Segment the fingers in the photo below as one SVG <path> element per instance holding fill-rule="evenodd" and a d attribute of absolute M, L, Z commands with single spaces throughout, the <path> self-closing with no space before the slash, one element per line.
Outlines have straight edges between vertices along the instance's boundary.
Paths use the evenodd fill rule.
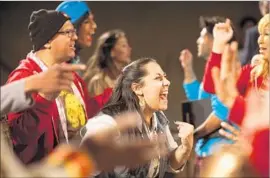
<path fill-rule="evenodd" d="M 175 124 L 177 125 L 177 129 L 179 130 L 178 136 L 181 138 L 187 137 L 192 134 L 194 133 L 194 126 L 190 124 L 183 122 L 176 121 Z"/>
<path fill-rule="evenodd" d="M 62 72 L 59 76 L 61 82 L 63 82 L 63 83 L 68 81 L 73 82 L 74 78 L 74 77 L 73 73 L 69 72 Z"/>
<path fill-rule="evenodd" d="M 223 129 L 220 129 L 219 132 L 219 134 L 230 140 L 235 141 L 239 140 L 238 139 L 238 137 L 233 134 L 228 132 Z"/>
<path fill-rule="evenodd" d="M 236 129 L 236 128 L 229 124 L 225 122 L 222 122 L 221 125 L 223 128 L 231 132 L 235 135 L 237 136 L 240 135 L 240 131 Z"/>
<path fill-rule="evenodd" d="M 71 72 L 78 71 L 82 71 L 86 69 L 86 66 L 82 64 L 70 64 L 62 63 L 59 67 L 59 69 L 63 72 Z"/>
<path fill-rule="evenodd" d="M 162 157 L 168 154 L 168 151 L 166 147 L 165 146 L 165 137 L 161 137 L 159 136 L 157 140 L 141 139 L 136 139 L 126 144 L 124 147 L 122 145 L 122 149 L 123 147 L 125 149 L 121 151 L 122 153 L 122 155 L 126 153 L 130 157 L 131 161 L 130 166 L 135 166 L 139 164 L 142 164 L 149 161 L 154 159 L 155 158 Z"/>

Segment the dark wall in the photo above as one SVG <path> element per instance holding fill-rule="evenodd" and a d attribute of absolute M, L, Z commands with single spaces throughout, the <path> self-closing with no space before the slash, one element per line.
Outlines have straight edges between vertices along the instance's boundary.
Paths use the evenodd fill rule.
<path fill-rule="evenodd" d="M 95 39 L 104 31 L 116 28 L 121 28 L 126 32 L 133 50 L 132 55 L 133 59 L 143 56 L 150 56 L 156 58 L 163 68 L 171 81 L 171 85 L 169 97 L 169 107 L 167 114 L 170 120 L 177 120 L 181 119 L 181 108 L 180 101 L 185 99 L 182 87 L 183 75 L 178 59 L 180 50 L 184 48 L 189 48 L 196 57 L 196 40 L 199 34 L 198 16 L 205 15 L 210 16 L 215 15 L 226 16 L 230 18 L 237 24 L 243 16 L 250 15 L 260 19 L 258 7 L 258 2 L 184 2 L 179 2 L 88 2 L 94 14 L 98 26 Z M 25 57 L 31 48 L 28 32 L 27 28 L 31 11 L 43 8 L 54 9 L 60 2 L 0 2 L 0 47 L 1 51 L 0 53 L 1 63 L 4 63 L 12 69 L 16 67 L 20 59 Z M 204 63 L 202 59 L 195 58 L 195 70 L 200 80 L 203 73 Z M 93 51 L 93 48 L 83 50 L 82 55 L 83 62 L 87 60 Z"/>

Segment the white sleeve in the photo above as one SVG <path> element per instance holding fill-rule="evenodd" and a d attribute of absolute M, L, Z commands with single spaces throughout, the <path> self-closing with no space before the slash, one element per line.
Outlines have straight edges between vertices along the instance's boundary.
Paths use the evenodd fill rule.
<path fill-rule="evenodd" d="M 88 137 L 98 132 L 99 131 L 104 130 L 104 129 L 116 126 L 117 123 L 116 122 L 113 117 L 110 116 L 105 114 L 100 114 L 88 120 L 85 126 L 86 128 L 86 132 L 82 139 L 82 142 Z M 90 176 L 96 176 L 100 174 L 100 172 L 101 171 L 97 170 Z"/>
<path fill-rule="evenodd" d="M 32 98 L 31 95 L 26 95 L 25 90 L 24 92 L 25 83 L 25 79 L 20 79 L 22 80 L 15 81 L 11 83 L 9 83 L 1 87 L 1 115 L 8 114 L 6 113 L 13 112 L 17 112 L 28 108 L 32 106 L 33 106 L 34 103 Z"/>
<path fill-rule="evenodd" d="M 97 133 L 95 132 L 100 131 L 104 129 L 116 126 L 117 124 L 113 117 L 110 116 L 105 114 L 101 114 L 96 116 L 91 119 L 88 120 L 85 126 L 87 131 L 86 132 L 83 138 L 84 138 L 91 135 Z"/>

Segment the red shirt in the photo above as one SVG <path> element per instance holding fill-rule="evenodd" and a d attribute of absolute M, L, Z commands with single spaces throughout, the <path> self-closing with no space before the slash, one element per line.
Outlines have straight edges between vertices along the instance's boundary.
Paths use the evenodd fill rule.
<path fill-rule="evenodd" d="M 242 69 L 240 76 L 237 82 L 237 87 L 240 94 L 241 95 L 237 96 L 231 109 L 229 116 L 229 120 L 241 126 L 245 117 L 246 111 L 246 103 L 245 98 L 247 95 L 248 91 L 254 87 L 254 82 L 251 82 L 251 77 L 250 79 L 252 67 L 249 65 L 245 65 Z M 250 160 L 252 164 L 261 175 L 268 177 L 269 175 L 269 136 L 270 132 L 269 128 L 267 129 L 259 130 L 255 133 L 253 143 L 252 141 L 253 151 L 250 157 Z M 221 60 L 221 54 L 217 54 L 212 52 L 208 61 L 205 68 L 205 73 L 203 79 L 203 87 L 205 91 L 214 94 L 215 90 L 213 81 L 211 73 L 212 67 L 216 67 L 220 68 Z M 258 87 L 261 87 L 264 78 L 260 77 L 258 79 Z"/>
<path fill-rule="evenodd" d="M 8 121 L 11 128 L 11 136 L 15 151 L 19 158 L 26 164 L 41 160 L 43 158 L 49 154 L 58 143 L 59 137 L 58 124 L 59 126 L 60 122 L 57 106 L 55 101 L 49 101 L 44 98 L 37 93 L 32 95 L 34 102 L 35 100 L 35 105 L 31 108 L 20 112 L 8 114 Z M 9 75 L 7 83 L 9 83 L 33 75 L 33 74 L 42 72 L 41 68 L 31 59 L 29 58 L 22 60 L 17 68 Z M 91 108 L 95 108 L 97 105 L 97 103 L 89 98 L 88 94 L 87 89 L 83 80 L 74 72 L 74 83 L 78 89 L 85 103 L 86 111 L 86 115 L 87 119 L 93 117 L 93 112 Z"/>

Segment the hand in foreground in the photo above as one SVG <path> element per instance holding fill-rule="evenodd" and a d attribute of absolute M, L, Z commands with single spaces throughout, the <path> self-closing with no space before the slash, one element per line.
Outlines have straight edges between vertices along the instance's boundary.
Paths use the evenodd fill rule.
<path fill-rule="evenodd" d="M 76 71 L 81 70 L 85 70 L 85 65 L 77 64 L 56 64 L 50 68 L 46 71 L 26 78 L 26 82 L 25 89 L 26 93 L 30 93 L 35 92 L 39 93 L 40 95 L 49 100 L 51 100 L 55 99 L 58 95 L 60 91 L 65 90 L 70 91 L 71 89 L 71 85 L 74 79 L 73 72 Z"/>
<path fill-rule="evenodd" d="M 164 148 L 165 138 L 162 136 L 157 136 L 157 139 L 150 140 L 137 137 L 131 140 L 129 139 L 121 139 L 121 142 L 115 138 L 119 138 L 120 133 L 128 129 L 136 127 L 137 120 L 139 116 L 138 114 L 130 113 L 126 113 L 121 115 L 116 118 L 117 126 L 105 129 L 102 131 L 98 131 L 96 134 L 88 136 L 82 141 L 82 146 L 93 158 L 95 162 L 97 169 L 103 171 L 111 171 L 116 166 L 126 166 L 130 168 L 143 164 L 159 156 L 163 156 L 168 153 L 165 147 Z"/>

